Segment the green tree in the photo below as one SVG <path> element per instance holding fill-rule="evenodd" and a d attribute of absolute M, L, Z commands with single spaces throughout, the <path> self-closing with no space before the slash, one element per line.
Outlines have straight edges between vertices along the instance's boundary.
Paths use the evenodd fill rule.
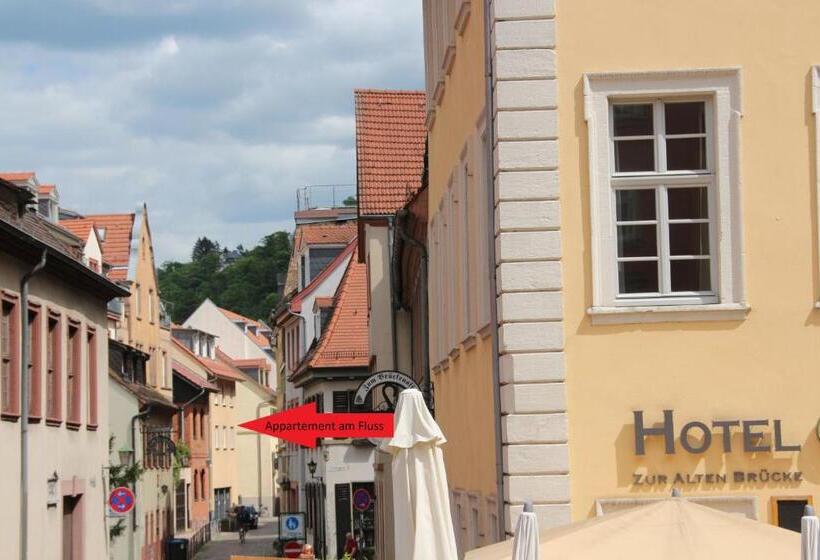
<path fill-rule="evenodd" d="M 231 264 L 223 266 L 222 255 L 219 244 L 204 237 L 197 240 L 192 252 L 192 260 L 186 263 L 176 262 L 166 262 L 159 270 L 159 281 L 162 298 L 166 302 L 172 321 L 183 322 L 205 298 L 209 298 L 218 305 L 255 319 L 265 319 L 278 302 L 278 277 L 286 273 L 291 253 L 291 240 L 288 232 L 280 231 L 266 236 L 257 246 L 249 250 L 237 246 L 241 256 Z"/>
<path fill-rule="evenodd" d="M 344 199 L 342 203 L 345 206 L 351 207 L 352 206 L 356 206 L 357 204 L 357 199 L 356 197 L 351 195 Z"/>

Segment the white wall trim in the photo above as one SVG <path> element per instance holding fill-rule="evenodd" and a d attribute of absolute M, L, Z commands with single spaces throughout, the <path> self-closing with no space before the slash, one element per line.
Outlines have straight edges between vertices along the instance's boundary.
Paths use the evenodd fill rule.
<path fill-rule="evenodd" d="M 690 305 L 670 306 L 618 307 L 593 307 L 586 310 L 594 325 L 629 324 L 671 322 L 728 321 L 740 321 L 746 318 L 751 309 L 749 305 L 741 304 Z"/>
<path fill-rule="evenodd" d="M 718 304 L 745 304 L 745 287 L 743 277 L 743 255 L 740 162 L 740 119 L 742 115 L 741 98 L 741 73 L 739 68 L 712 68 L 663 71 L 590 73 L 584 76 L 584 111 L 588 127 L 593 290 L 592 309 L 615 307 L 617 275 L 613 262 L 615 235 L 610 180 L 609 104 L 612 98 L 643 98 L 697 95 L 710 97 L 713 105 L 715 207 L 717 236 Z"/>

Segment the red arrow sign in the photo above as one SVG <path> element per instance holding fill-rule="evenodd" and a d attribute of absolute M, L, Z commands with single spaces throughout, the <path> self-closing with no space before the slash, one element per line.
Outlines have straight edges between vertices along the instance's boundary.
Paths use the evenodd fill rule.
<path fill-rule="evenodd" d="M 347 438 L 385 438 L 392 437 L 394 430 L 393 413 L 334 413 L 318 414 L 316 408 L 316 402 L 292 408 L 279 413 L 240 424 L 240 427 L 289 441 L 310 448 L 316 447 L 316 439 L 324 437 Z"/>

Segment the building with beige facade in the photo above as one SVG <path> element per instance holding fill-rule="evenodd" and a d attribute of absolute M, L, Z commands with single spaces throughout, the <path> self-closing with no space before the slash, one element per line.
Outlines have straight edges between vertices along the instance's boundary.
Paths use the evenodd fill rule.
<path fill-rule="evenodd" d="M 82 262 L 84 241 L 64 231 L 37 212 L 37 189 L 28 185 L 26 180 L 8 181 L 0 177 L 0 437 L 7 460 L 0 486 L 0 499 L 4 504 L 0 534 L 4 557 L 17 558 L 25 546 L 27 558 L 48 560 L 58 557 L 74 560 L 107 557 L 109 546 L 104 506 L 107 487 L 109 402 L 107 388 L 108 351 L 106 332 L 106 303 L 113 298 L 127 296 L 127 292 Z M 23 317 L 30 341 L 28 353 L 23 340 Z"/>
<path fill-rule="evenodd" d="M 788 528 L 798 528 L 802 506 L 818 496 L 816 412 L 799 397 L 811 383 L 818 294 L 817 177 L 818 40 L 810 24 L 819 7 L 806 1 L 767 4 L 694 2 L 648 6 L 640 1 L 462 0 L 454 2 L 424 1 L 428 110 L 429 170 L 430 336 L 437 418 L 449 439 L 445 452 L 461 552 L 509 535 L 525 500 L 533 500 L 543 528 L 601 515 L 665 496 L 675 487 L 694 500 Z"/>

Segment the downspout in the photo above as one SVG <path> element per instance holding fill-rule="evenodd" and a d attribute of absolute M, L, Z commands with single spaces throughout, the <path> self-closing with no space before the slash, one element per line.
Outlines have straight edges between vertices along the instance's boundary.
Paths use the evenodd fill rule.
<path fill-rule="evenodd" d="M 397 324 L 396 312 L 400 307 L 398 294 L 399 286 L 399 279 L 397 275 L 397 270 L 393 263 L 395 256 L 394 250 L 395 246 L 394 240 L 395 236 L 396 223 L 395 216 L 388 216 L 388 252 L 391 262 L 389 279 L 390 283 L 391 305 L 391 331 L 392 335 L 391 339 L 392 347 L 392 359 L 393 370 L 398 371 L 398 339 L 396 330 Z"/>
<path fill-rule="evenodd" d="M 149 415 L 153 407 L 154 406 L 149 404 L 146 409 L 133 416 L 131 420 L 131 444 L 134 451 L 132 458 L 132 468 L 136 463 L 137 450 L 136 439 L 136 434 L 135 427 L 136 421 Z M 132 511 L 132 532 L 137 529 L 136 507 Z M 133 491 L 134 493 L 135 503 L 139 503 L 138 496 L 138 485 L 135 481 Z M 134 549 L 130 546 L 130 555 Z"/>
<path fill-rule="evenodd" d="M 496 480 L 498 527 L 497 539 L 502 542 L 506 536 L 506 519 L 505 513 L 502 426 L 500 367 L 499 363 L 498 316 L 495 298 L 497 293 L 495 269 L 496 265 L 494 222 L 495 218 L 494 138 L 495 134 L 494 127 L 493 60 L 492 39 L 492 0 L 483 0 L 484 18 L 485 68 L 485 100 L 486 122 L 485 128 L 487 152 L 486 157 L 487 170 L 485 174 L 489 180 L 486 193 L 488 201 L 487 208 L 488 253 L 489 263 L 488 271 L 491 302 L 490 306 L 492 359 L 493 393 L 495 440 Z"/>
<path fill-rule="evenodd" d="M 28 554 L 28 475 L 29 471 L 28 458 L 28 439 L 30 404 L 30 387 L 28 375 L 31 355 L 29 351 L 30 341 L 29 315 L 28 311 L 29 281 L 45 267 L 47 260 L 47 250 L 44 250 L 39 261 L 36 266 L 22 277 L 20 287 L 21 344 L 22 359 L 20 361 L 20 374 L 19 378 L 22 385 L 21 408 L 21 465 L 20 488 L 21 497 L 20 506 L 20 560 L 27 560 Z"/>
<path fill-rule="evenodd" d="M 405 229 L 409 212 L 405 207 L 397 212 L 397 231 L 402 241 L 411 245 L 419 251 L 421 256 L 420 279 L 419 288 L 421 313 L 420 321 L 423 326 L 427 327 L 429 318 L 427 285 L 428 281 L 428 252 L 426 246 L 409 235 Z M 424 376 L 422 382 L 422 392 L 429 409 L 434 410 L 432 398 L 430 370 L 429 365 L 429 340 L 426 332 L 419 338 L 422 350 L 422 362 L 421 367 Z M 400 266 L 400 255 L 394 261 L 397 271 Z"/>

